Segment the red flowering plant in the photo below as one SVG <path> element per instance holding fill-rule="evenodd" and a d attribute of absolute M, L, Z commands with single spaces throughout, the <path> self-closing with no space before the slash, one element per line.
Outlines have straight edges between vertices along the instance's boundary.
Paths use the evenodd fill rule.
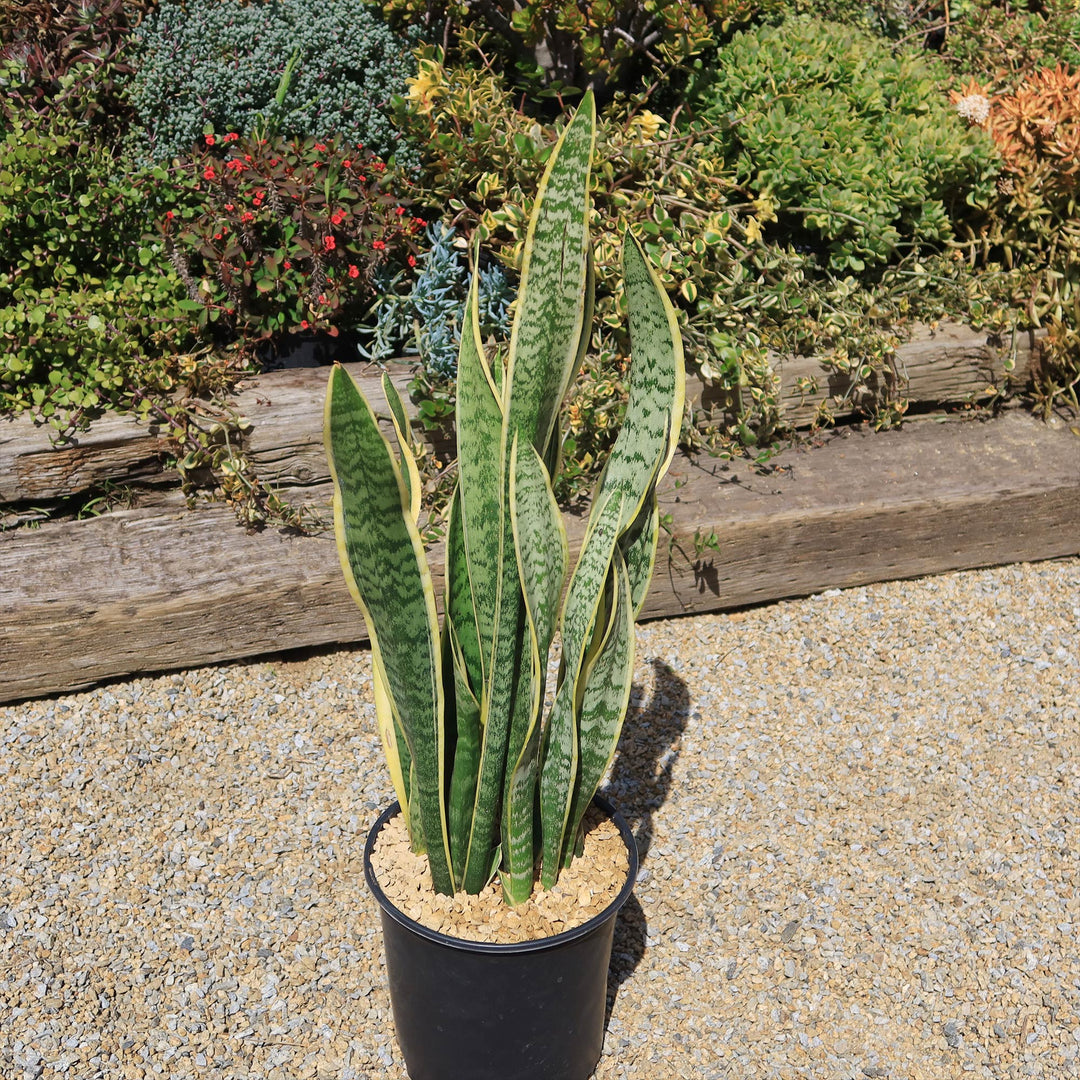
<path fill-rule="evenodd" d="M 376 271 L 415 263 L 416 237 L 425 223 L 408 213 L 408 202 L 392 193 L 387 166 L 360 146 L 340 146 L 330 140 L 244 137 L 234 133 L 205 135 L 193 155 L 179 163 L 177 205 L 164 211 L 161 223 L 167 255 L 188 289 L 190 306 L 202 327 L 215 323 L 243 340 L 255 342 L 283 332 L 312 329 L 335 333 L 358 324 L 373 302 Z"/>

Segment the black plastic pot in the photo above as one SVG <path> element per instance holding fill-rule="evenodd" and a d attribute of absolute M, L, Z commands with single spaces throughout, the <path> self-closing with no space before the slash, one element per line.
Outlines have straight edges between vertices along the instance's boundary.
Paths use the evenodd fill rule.
<path fill-rule="evenodd" d="M 380 816 L 368 836 L 364 856 L 365 876 L 380 906 L 391 1003 L 398 1039 L 411 1080 L 587 1080 L 599 1060 L 603 1041 L 607 980 L 616 916 L 631 893 L 638 866 L 635 842 L 627 824 L 607 801 L 598 796 L 595 805 L 614 820 L 628 849 L 628 878 L 612 905 L 582 925 L 549 938 L 515 944 L 493 944 L 461 940 L 424 927 L 391 905 L 372 873 L 371 855 L 378 832 L 399 809 L 396 803 Z"/>

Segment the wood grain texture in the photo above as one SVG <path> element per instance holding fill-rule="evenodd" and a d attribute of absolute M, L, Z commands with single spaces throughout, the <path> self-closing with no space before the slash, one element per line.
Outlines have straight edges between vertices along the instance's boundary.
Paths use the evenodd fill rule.
<path fill-rule="evenodd" d="M 864 393 L 854 392 L 852 376 L 827 370 L 816 357 L 783 357 L 770 353 L 770 362 L 780 381 L 781 415 L 786 425 L 799 429 L 812 426 L 822 405 L 828 404 L 833 419 L 852 418 L 861 396 L 888 394 L 894 398 L 905 398 L 912 409 L 985 399 L 991 386 L 1007 394 L 1026 385 L 1038 356 L 1038 343 L 1045 335 L 1043 330 L 1018 333 L 1015 340 L 1002 340 L 957 324 L 943 323 L 933 327 L 921 326 L 914 329 L 912 339 L 898 346 L 885 376 L 888 388 L 872 375 Z M 727 404 L 722 394 L 698 380 L 688 381 L 688 397 L 694 406 L 702 410 L 701 422 L 722 418 Z M 811 390 L 802 389 L 802 380 L 814 386 Z"/>
<path fill-rule="evenodd" d="M 813 446 L 785 451 L 764 474 L 746 462 L 676 459 L 662 489 L 662 512 L 672 514 L 670 545 L 663 535 L 656 573 L 643 615 L 653 617 L 726 609 L 839 587 L 971 567 L 1080 554 L 1080 440 L 1065 424 L 1052 429 L 1017 410 L 985 422 L 912 422 L 899 432 L 832 432 Z M 0 534 L 0 702 L 78 688 L 118 675 L 180 668 L 301 647 L 364 641 L 362 621 L 344 585 L 332 536 L 298 537 L 271 530 L 251 535 L 239 527 L 227 506 L 189 511 L 178 505 Z M 720 550 L 695 553 L 694 537 L 716 532 Z M 567 519 L 572 552 L 580 545 L 583 521 Z M 442 554 L 432 553 L 437 595 L 441 595 Z M 315 504 L 329 503 L 328 487 L 306 490 Z"/>
<path fill-rule="evenodd" d="M 48 426 L 35 425 L 28 415 L 0 419 L 0 504 L 54 500 L 92 489 L 108 481 L 119 483 L 174 482 L 175 475 L 164 475 L 163 459 L 173 452 L 174 446 L 159 426 L 141 423 L 131 416 L 106 415 L 93 423 L 91 430 L 76 435 L 65 441 L 53 443 Z"/>
<path fill-rule="evenodd" d="M 817 447 L 791 449 L 774 460 L 775 469 L 760 473 L 747 463 L 677 462 L 672 471 L 677 488 L 667 485 L 660 508 L 673 516 L 671 552 L 666 565 L 660 563 L 642 617 L 728 608 L 842 587 L 988 565 L 1080 554 L 1080 439 L 1065 424 L 1053 429 L 1016 409 L 986 422 L 912 422 L 899 431 L 879 433 L 857 430 L 830 432 Z M 716 533 L 720 550 L 695 550 L 694 539 Z"/>
<path fill-rule="evenodd" d="M 178 483 L 177 475 L 165 469 L 165 460 L 176 450 L 166 431 L 128 417 L 106 416 L 61 445 L 52 444 L 47 427 L 36 426 L 26 415 L 0 421 L 0 504 L 55 501 L 100 487 L 105 482 L 138 487 Z M 270 483 L 298 488 L 328 480 L 320 424 L 327 377 L 326 368 L 301 368 L 267 373 L 242 384 L 232 404 L 236 412 L 251 424 L 241 441 L 259 476 Z M 920 328 L 913 339 L 898 348 L 893 366 L 899 387 L 915 406 L 965 401 L 979 396 L 990 385 L 1015 388 L 1024 384 L 1031 369 L 1039 334 L 1025 333 L 1017 336 L 1014 368 L 1006 370 L 1013 342 L 999 343 L 980 332 L 948 323 L 934 329 Z M 783 414 L 790 426 L 810 427 L 821 403 L 831 398 L 833 414 L 840 419 L 853 411 L 843 403 L 851 386 L 847 377 L 826 372 L 814 357 L 773 359 L 782 383 Z M 703 423 L 724 412 L 722 396 L 696 377 L 687 376 L 687 398 Z M 378 367 L 364 363 L 346 365 L 378 412 L 385 413 Z M 413 366 L 406 363 L 394 366 L 392 378 L 405 400 Z M 805 395 L 799 390 L 799 378 L 817 379 L 817 391 Z"/>

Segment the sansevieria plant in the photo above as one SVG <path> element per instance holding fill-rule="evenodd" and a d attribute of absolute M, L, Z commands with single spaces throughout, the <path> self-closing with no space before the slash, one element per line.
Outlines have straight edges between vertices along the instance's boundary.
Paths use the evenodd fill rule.
<path fill-rule="evenodd" d="M 595 140 L 595 103 L 587 94 L 549 159 L 529 226 L 508 353 L 489 361 L 480 338 L 477 295 L 473 286 L 459 354 L 456 403 L 458 481 L 450 508 L 445 551 L 445 590 L 441 625 L 433 580 L 417 526 L 421 492 L 402 404 L 388 377 L 382 380 L 396 437 L 392 444 L 380 433 L 375 413 L 344 368 L 332 369 L 326 402 L 325 439 L 335 486 L 335 529 L 345 577 L 367 623 L 371 646 L 376 710 L 390 772 L 416 851 L 426 853 L 435 890 L 479 892 L 498 874 L 510 905 L 528 900 L 537 877 L 549 889 L 576 852 L 582 819 L 614 754 L 631 691 L 635 620 L 642 607 L 655 561 L 659 524 L 655 487 L 674 456 L 684 405 L 683 357 L 674 311 L 640 247 L 628 233 L 624 241 L 623 264 L 632 356 L 627 413 L 596 490 L 580 554 L 570 578 L 567 535 L 551 486 L 559 455 L 558 409 L 590 341 L 593 287 L 588 229 L 590 164 Z M 562 649 L 557 686 L 544 716 L 547 659 L 557 634 Z"/>

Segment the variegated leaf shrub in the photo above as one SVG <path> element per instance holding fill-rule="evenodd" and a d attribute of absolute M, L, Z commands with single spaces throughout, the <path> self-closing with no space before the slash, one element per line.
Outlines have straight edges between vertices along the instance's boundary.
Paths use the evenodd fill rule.
<path fill-rule="evenodd" d="M 444 614 L 440 625 L 432 577 L 418 531 L 419 481 L 407 440 L 404 409 L 388 379 L 383 382 L 396 433 L 393 444 L 381 435 L 373 409 L 343 368 L 333 369 L 327 396 L 324 433 L 335 485 L 335 525 L 345 578 L 366 619 L 371 644 L 377 717 L 395 789 L 407 817 L 414 848 L 427 854 L 434 886 L 440 893 L 479 892 L 498 874 L 508 903 L 519 904 L 531 896 L 536 876 L 547 889 L 575 855 L 583 816 L 614 754 L 630 694 L 635 619 L 641 609 L 655 560 L 659 522 L 655 490 L 674 453 L 685 401 L 682 348 L 674 311 L 638 243 L 627 234 L 622 254 L 633 358 L 627 414 L 596 491 L 580 555 L 567 584 L 569 543 L 551 485 L 558 458 L 558 409 L 587 349 L 592 323 L 589 180 L 596 125 L 593 97 L 587 94 L 548 161 L 527 233 L 519 296 L 507 355 L 489 362 L 480 335 L 476 291 L 472 292 L 458 360 L 456 421 L 459 473 L 446 535 Z M 558 682 L 544 716 L 547 658 L 557 636 L 562 646 Z"/>

